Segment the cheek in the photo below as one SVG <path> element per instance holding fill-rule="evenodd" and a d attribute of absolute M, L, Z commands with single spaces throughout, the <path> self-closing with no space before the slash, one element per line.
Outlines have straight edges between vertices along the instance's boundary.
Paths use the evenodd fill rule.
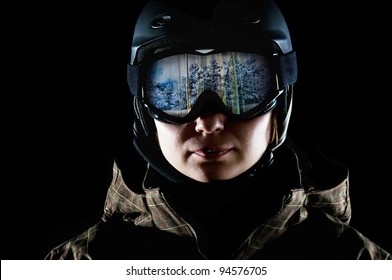
<path fill-rule="evenodd" d="M 247 143 L 243 146 L 249 154 L 253 157 L 258 157 L 262 155 L 266 149 L 270 141 L 271 137 L 271 131 L 272 127 L 271 118 L 267 115 L 255 119 L 248 125 L 246 130 L 243 130 L 243 133 L 241 135 L 243 143 Z"/>
<path fill-rule="evenodd" d="M 183 147 L 184 142 L 184 138 L 181 132 L 182 130 L 181 126 L 175 125 L 166 124 L 158 121 L 156 121 L 157 135 L 159 145 L 165 157 L 170 158 L 176 157 L 180 148 Z"/>
<path fill-rule="evenodd" d="M 175 133 L 161 125 L 157 125 L 157 134 L 158 142 L 162 150 L 166 150 L 170 147 L 170 143 L 174 143 L 173 144 L 177 141 L 176 138 L 177 138 Z"/>
<path fill-rule="evenodd" d="M 257 124 L 255 128 L 255 132 L 253 136 L 255 138 L 256 138 L 254 142 L 256 142 L 257 141 L 267 145 L 270 141 L 271 138 L 272 122 L 271 118 L 265 118 L 267 119 L 262 119 L 262 121 Z"/>

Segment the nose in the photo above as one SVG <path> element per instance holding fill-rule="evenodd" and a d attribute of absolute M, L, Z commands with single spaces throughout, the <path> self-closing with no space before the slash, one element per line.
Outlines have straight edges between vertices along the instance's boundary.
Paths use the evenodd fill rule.
<path fill-rule="evenodd" d="M 200 116 L 195 120 L 196 124 L 195 128 L 196 132 L 204 134 L 213 134 L 211 133 L 222 131 L 224 128 L 227 117 L 226 115 L 221 113 L 216 113 L 208 112 Z"/>

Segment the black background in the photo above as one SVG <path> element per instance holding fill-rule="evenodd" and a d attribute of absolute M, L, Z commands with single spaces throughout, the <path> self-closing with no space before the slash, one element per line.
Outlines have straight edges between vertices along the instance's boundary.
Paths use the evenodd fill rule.
<path fill-rule="evenodd" d="M 130 111 L 130 97 L 126 81 L 126 63 L 129 55 L 131 29 L 136 15 L 144 1 L 130 1 L 121 4 L 101 0 L 83 4 L 66 2 L 47 5 L 27 4 L 11 8 L 14 15 L 8 19 L 7 31 L 3 35 L 6 61 L 3 78 L 6 89 L 3 93 L 3 156 L 2 233 L 3 238 L 2 259 L 42 259 L 52 247 L 82 231 L 100 218 L 110 176 L 112 155 L 130 147 L 132 117 Z M 299 68 L 299 79 L 296 85 L 289 135 L 301 144 L 317 147 L 350 167 L 350 188 L 353 212 L 352 225 L 386 249 L 392 251 L 390 236 L 390 169 L 389 120 L 389 58 L 384 43 L 388 32 L 381 9 L 375 2 L 342 6 L 333 1 L 288 1 L 278 0 L 287 21 L 297 53 Z M 139 166 L 140 160 L 134 155 L 129 159 Z M 136 169 L 136 176 L 142 174 Z"/>

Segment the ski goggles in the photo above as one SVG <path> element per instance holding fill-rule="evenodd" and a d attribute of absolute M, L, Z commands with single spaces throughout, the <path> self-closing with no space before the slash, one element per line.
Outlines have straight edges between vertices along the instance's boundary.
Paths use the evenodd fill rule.
<path fill-rule="evenodd" d="M 275 107 L 277 98 L 283 91 L 278 88 L 276 65 L 261 54 L 244 52 L 237 52 L 231 51 L 205 54 L 201 52 L 176 54 L 155 59 L 147 64 L 142 85 L 141 98 L 142 102 L 148 109 L 151 116 L 159 120 L 177 124 L 186 123 L 198 117 L 206 110 L 213 110 L 240 119 L 246 119 L 266 113 Z"/>

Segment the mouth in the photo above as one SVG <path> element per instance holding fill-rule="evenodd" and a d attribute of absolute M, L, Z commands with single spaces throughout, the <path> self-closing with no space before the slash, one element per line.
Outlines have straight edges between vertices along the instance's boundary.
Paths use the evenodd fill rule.
<path fill-rule="evenodd" d="M 216 147 L 212 147 L 214 148 L 205 148 L 197 150 L 194 151 L 194 154 L 208 160 L 216 160 L 224 156 L 232 150 L 232 149 Z"/>

